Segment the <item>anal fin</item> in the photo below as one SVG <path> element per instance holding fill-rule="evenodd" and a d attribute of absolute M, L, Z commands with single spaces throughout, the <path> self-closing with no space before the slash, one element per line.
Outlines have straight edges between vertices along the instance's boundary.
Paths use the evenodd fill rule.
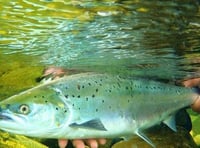
<path fill-rule="evenodd" d="M 177 131 L 176 126 L 175 119 L 175 115 L 173 115 L 169 117 L 165 120 L 162 122 L 165 124 L 171 129 L 176 132 Z"/>
<path fill-rule="evenodd" d="M 143 133 L 139 131 L 138 130 L 135 134 L 137 135 L 149 144 L 154 148 L 156 148 L 156 147 L 150 139 Z"/>

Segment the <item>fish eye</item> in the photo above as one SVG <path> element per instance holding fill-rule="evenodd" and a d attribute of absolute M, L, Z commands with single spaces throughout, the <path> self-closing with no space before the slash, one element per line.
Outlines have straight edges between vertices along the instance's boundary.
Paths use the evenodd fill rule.
<path fill-rule="evenodd" d="M 29 106 L 25 104 L 22 104 L 19 108 L 19 112 L 23 114 L 28 114 L 30 111 Z"/>

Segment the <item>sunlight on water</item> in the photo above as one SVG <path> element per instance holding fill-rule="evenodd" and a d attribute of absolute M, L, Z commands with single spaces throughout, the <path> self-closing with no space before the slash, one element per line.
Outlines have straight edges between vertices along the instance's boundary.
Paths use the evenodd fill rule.
<path fill-rule="evenodd" d="M 117 73 L 133 75 L 162 77 L 170 79 L 198 75 L 200 59 L 199 52 L 200 45 L 199 40 L 200 37 L 199 10 L 197 2 L 193 1 L 176 2 L 168 1 L 161 2 L 135 1 L 116 1 L 112 0 L 98 1 L 79 1 L 73 0 L 69 1 L 57 0 L 19 0 L 15 1 L 2 1 L 0 8 L 1 13 L 0 20 L 0 46 L 1 50 L 0 54 L 13 54 L 20 53 L 28 58 L 33 55 L 37 60 L 36 64 L 53 65 L 69 68 L 76 68 L 86 70 Z"/>

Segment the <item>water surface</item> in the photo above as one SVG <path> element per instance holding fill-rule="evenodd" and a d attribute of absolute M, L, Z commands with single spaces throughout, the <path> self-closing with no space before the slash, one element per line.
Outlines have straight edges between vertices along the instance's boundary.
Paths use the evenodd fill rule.
<path fill-rule="evenodd" d="M 77 1 L 73 0 L 69 1 L 57 0 L 21 0 L 9 1 L 1 1 L 0 8 L 1 13 L 0 18 L 0 53 L 1 61 L 13 60 L 8 58 L 10 54 L 18 56 L 24 55 L 25 59 L 20 62 L 26 62 L 27 66 L 32 65 L 38 65 L 42 64 L 46 66 L 51 65 L 60 66 L 68 68 L 76 68 L 86 70 L 117 73 L 142 76 L 147 76 L 171 79 L 174 79 L 192 76 L 199 76 L 200 54 L 200 31 L 199 16 L 200 14 L 198 2 L 192 0 L 178 1 L 142 1 L 138 0 L 124 1 L 107 0 L 103 1 Z"/>

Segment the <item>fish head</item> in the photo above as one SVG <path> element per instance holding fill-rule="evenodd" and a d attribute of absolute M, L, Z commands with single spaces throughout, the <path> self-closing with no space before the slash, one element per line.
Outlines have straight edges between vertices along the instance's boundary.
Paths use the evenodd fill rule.
<path fill-rule="evenodd" d="M 69 110 L 64 102 L 61 97 L 59 92 L 49 87 L 40 87 L 31 89 L 21 93 L 13 96 L 5 100 L 0 103 L 0 129 L 13 133 L 20 134 L 28 136 L 46 138 L 51 138 L 58 136 L 54 135 L 57 128 L 62 128 L 66 122 L 70 114 Z"/>

